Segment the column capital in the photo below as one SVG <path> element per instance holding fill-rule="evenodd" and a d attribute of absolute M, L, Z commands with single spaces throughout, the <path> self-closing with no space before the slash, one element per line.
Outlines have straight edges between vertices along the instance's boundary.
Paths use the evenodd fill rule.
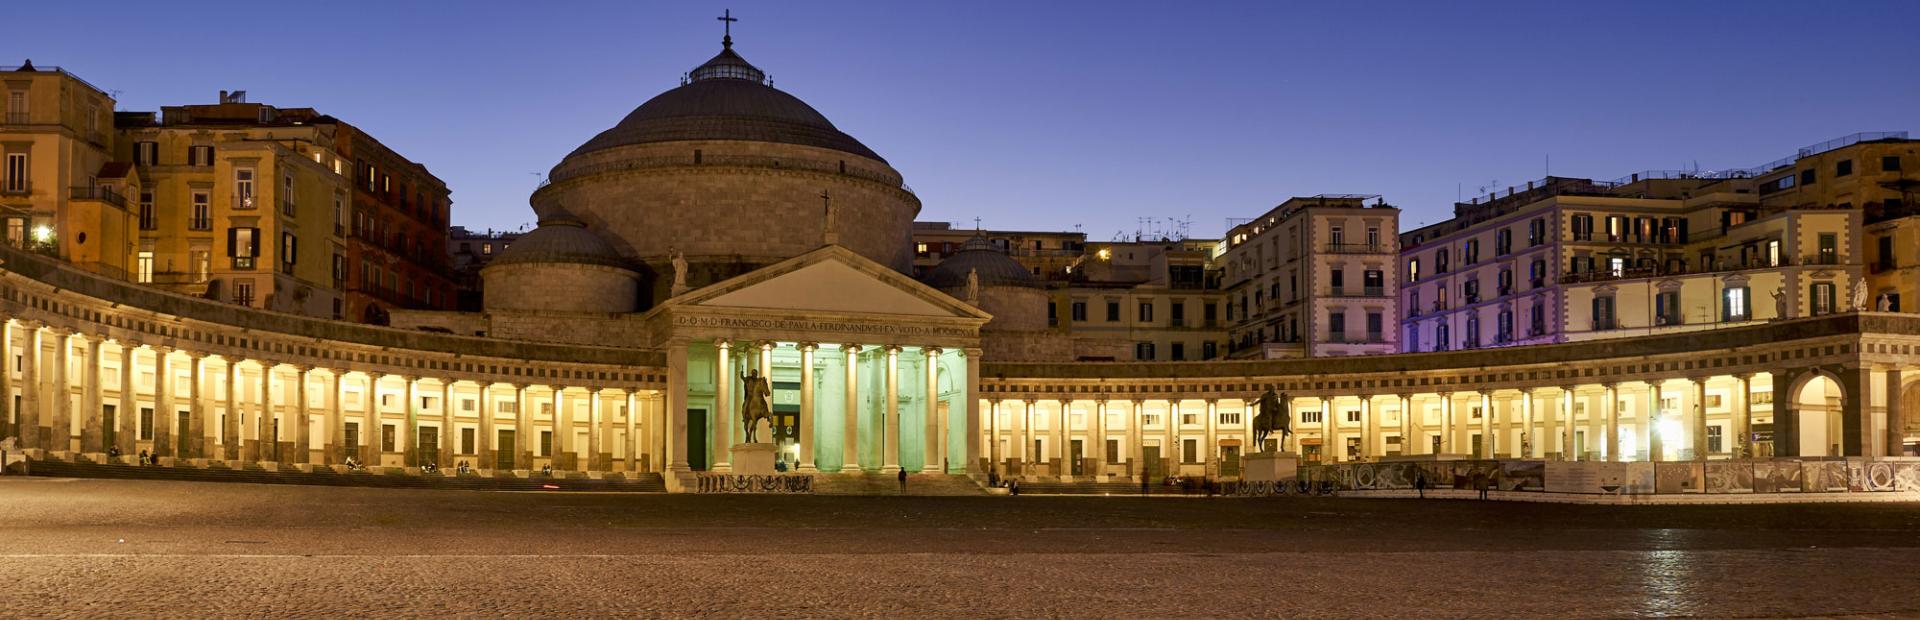
<path fill-rule="evenodd" d="M 57 336 L 70 336 L 76 333 L 74 329 L 63 325 L 47 325 L 46 328 L 48 331 L 52 332 Z"/>
<path fill-rule="evenodd" d="M 863 348 L 861 344 L 848 343 L 846 344 L 840 344 L 839 347 L 843 352 L 850 353 L 858 353 Z"/>
<path fill-rule="evenodd" d="M 733 342 L 729 339 L 716 339 L 714 342 L 714 346 L 722 350 L 730 350 L 733 346 Z"/>
<path fill-rule="evenodd" d="M 770 350 L 775 347 L 776 343 L 771 340 L 758 340 L 753 343 L 755 348 L 764 351 Z"/>
<path fill-rule="evenodd" d="M 38 329 L 46 326 L 45 323 L 37 319 L 24 318 L 22 319 L 12 319 L 23 327 L 31 329 Z"/>
<path fill-rule="evenodd" d="M 800 342 L 796 344 L 799 351 L 806 352 L 811 352 L 817 350 L 820 345 L 816 342 Z"/>
<path fill-rule="evenodd" d="M 150 345 L 150 348 L 158 355 L 169 355 L 175 351 L 173 347 L 165 345 Z"/>
<path fill-rule="evenodd" d="M 926 346 L 922 348 L 923 353 L 928 356 L 935 356 L 940 355 L 943 351 L 942 347 L 934 346 Z"/>
<path fill-rule="evenodd" d="M 137 349 L 143 346 L 141 342 L 137 340 L 128 338 L 115 338 L 113 340 L 116 344 L 124 349 Z"/>
<path fill-rule="evenodd" d="M 888 344 L 890 345 L 884 345 L 883 350 L 890 356 L 896 356 L 904 349 L 898 345 Z"/>
<path fill-rule="evenodd" d="M 310 364 L 293 364 L 292 367 L 299 373 L 304 375 L 310 372 L 316 368 Z"/>
<path fill-rule="evenodd" d="M 557 394 L 564 393 L 570 386 L 555 384 L 546 384 L 541 386 Z"/>

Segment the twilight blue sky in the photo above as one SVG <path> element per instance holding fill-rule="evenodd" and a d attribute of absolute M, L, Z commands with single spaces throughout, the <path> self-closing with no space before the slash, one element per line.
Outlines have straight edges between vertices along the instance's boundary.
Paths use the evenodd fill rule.
<path fill-rule="evenodd" d="M 319 109 L 361 126 L 445 179 L 454 191 L 456 225 L 513 227 L 532 219 L 526 200 L 540 172 L 719 50 L 721 8 L 734 10 L 737 50 L 900 169 L 925 203 L 921 218 L 1005 228 L 1084 229 L 1096 240 L 1139 229 L 1141 217 L 1190 219 L 1194 235 L 1219 235 L 1227 218 L 1255 216 L 1290 195 L 1377 193 L 1405 209 L 1404 227 L 1446 218 L 1457 195 L 1523 182 L 1552 174 L 1609 179 L 1646 169 L 1749 167 L 1790 154 L 1798 147 L 1857 131 L 1920 130 L 1920 50 L 1911 33 L 1920 2 L 1464 2 L 1184 3 L 1164 2 L 727 2 L 338 2 L 321 3 L 26 3 L 8 8 L 0 64 L 61 65 L 104 89 L 117 90 L 123 111 L 212 101 L 219 89 L 245 89 L 253 101 Z"/>

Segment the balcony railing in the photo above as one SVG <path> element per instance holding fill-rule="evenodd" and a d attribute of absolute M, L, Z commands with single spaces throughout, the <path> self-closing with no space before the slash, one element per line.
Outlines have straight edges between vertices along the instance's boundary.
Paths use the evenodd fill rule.
<path fill-rule="evenodd" d="M 1338 297 L 1382 297 L 1387 296 L 1383 287 L 1376 286 L 1355 288 L 1345 287 L 1335 288 L 1331 290 L 1331 296 Z"/>
<path fill-rule="evenodd" d="M 125 198 L 109 187 L 72 187 L 69 192 L 72 200 L 98 200 L 122 208 L 126 207 Z"/>
<path fill-rule="evenodd" d="M 1801 265 L 1837 265 L 1844 264 L 1843 258 L 1836 253 L 1821 253 L 1802 257 Z"/>
<path fill-rule="evenodd" d="M 8 112 L 7 117 L 7 124 L 20 125 L 30 124 L 31 122 L 29 113 L 25 112 Z"/>
<path fill-rule="evenodd" d="M 258 205 L 258 194 L 239 194 L 237 193 L 232 195 L 232 200 L 231 204 L 233 209 L 255 209 Z"/>
<path fill-rule="evenodd" d="M 189 219 L 188 226 L 189 230 L 202 231 L 212 230 L 212 219 L 209 217 L 196 217 Z"/>
<path fill-rule="evenodd" d="M 1351 243 L 1328 243 L 1324 251 L 1331 254 L 1377 254 L 1390 252 L 1384 244 Z"/>

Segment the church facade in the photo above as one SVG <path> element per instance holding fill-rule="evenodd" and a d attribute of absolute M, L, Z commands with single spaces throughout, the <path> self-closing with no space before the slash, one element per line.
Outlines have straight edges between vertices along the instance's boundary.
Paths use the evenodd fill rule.
<path fill-rule="evenodd" d="M 530 201 L 541 222 L 483 268 L 484 304 L 479 312 L 394 310 L 390 326 L 361 325 L 241 307 L 108 278 L 29 251 L 0 246 L 0 305 L 9 372 L 0 384 L 0 432 L 33 458 L 90 459 L 148 451 L 175 468 L 260 461 L 307 469 L 354 462 L 400 469 L 468 463 L 486 475 L 553 470 L 660 475 L 670 490 L 693 490 L 701 473 L 748 472 L 739 460 L 751 411 L 767 415 L 765 436 L 779 470 L 795 474 L 917 474 L 1106 481 L 1189 475 L 1236 478 L 1246 453 L 1285 450 L 1317 463 L 1504 458 L 1558 461 L 1707 461 L 1786 456 L 1887 458 L 1909 453 L 1920 395 L 1920 317 L 1863 310 L 1616 342 L 1312 359 L 1057 363 L 1034 351 L 1073 343 L 1049 341 L 1046 292 L 1003 251 L 972 241 L 913 278 L 911 226 L 921 204 L 884 159 L 768 80 L 732 49 L 730 37 L 719 55 L 563 159 Z M 1253 446 L 1251 401 L 1269 389 L 1285 394 L 1293 432 Z M 769 398 L 746 406 L 763 381 Z"/>

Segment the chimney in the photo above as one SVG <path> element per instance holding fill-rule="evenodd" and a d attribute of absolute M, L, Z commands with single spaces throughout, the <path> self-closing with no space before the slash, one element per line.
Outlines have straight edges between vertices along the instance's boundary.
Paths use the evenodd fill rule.
<path fill-rule="evenodd" d="M 219 103 L 225 103 L 228 98 L 228 91 L 224 90 L 220 90 L 219 95 L 217 101 Z"/>

